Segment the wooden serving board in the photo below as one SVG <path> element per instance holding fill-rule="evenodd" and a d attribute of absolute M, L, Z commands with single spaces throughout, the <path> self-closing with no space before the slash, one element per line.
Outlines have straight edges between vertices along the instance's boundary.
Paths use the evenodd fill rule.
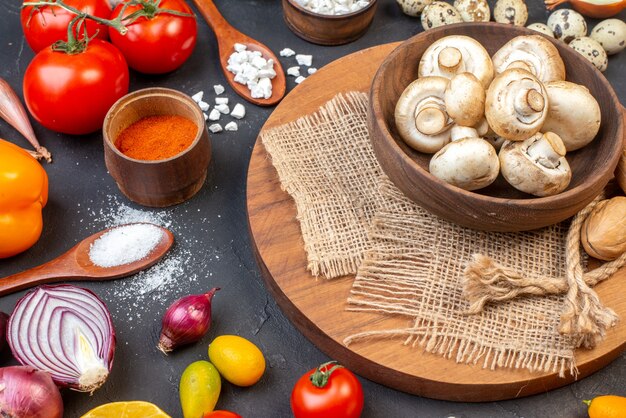
<path fill-rule="evenodd" d="M 420 349 L 403 346 L 402 339 L 379 339 L 354 343 L 347 347 L 341 343 L 345 337 L 365 330 L 403 328 L 409 324 L 407 318 L 346 311 L 347 300 L 354 277 L 346 277 L 330 280 L 314 278 L 306 269 L 307 261 L 299 224 L 296 218 L 296 207 L 291 197 L 281 190 L 280 182 L 261 142 L 258 139 L 252 154 L 247 181 L 247 206 L 250 230 L 258 262 L 268 288 L 285 314 L 304 335 L 329 356 L 366 378 L 396 389 L 426 397 L 456 401 L 490 401 L 520 397 L 547 391 L 570 383 L 575 379 L 570 376 L 563 379 L 552 373 L 537 374 L 522 370 L 499 369 L 495 371 L 486 370 L 479 365 L 457 364 L 452 360 L 426 353 Z M 276 109 L 263 127 L 263 131 L 311 113 L 340 92 L 369 90 L 370 83 L 381 62 L 398 44 L 386 44 L 348 55 L 324 67 L 292 91 Z M 580 379 L 605 366 L 621 353 L 626 343 L 626 298 L 622 297 L 626 268 L 596 288 L 603 302 L 617 312 L 624 320 L 608 332 L 605 341 L 594 350 L 578 350 L 577 357 Z"/>

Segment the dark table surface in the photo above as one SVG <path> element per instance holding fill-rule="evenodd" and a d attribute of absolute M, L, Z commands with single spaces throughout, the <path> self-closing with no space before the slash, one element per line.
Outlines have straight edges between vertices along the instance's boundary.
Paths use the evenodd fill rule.
<path fill-rule="evenodd" d="M 111 309 L 118 339 L 113 370 L 106 384 L 92 395 L 68 391 L 63 393 L 67 417 L 76 417 L 102 403 L 125 400 L 142 400 L 154 402 L 174 417 L 182 417 L 178 397 L 178 381 L 183 370 L 191 362 L 207 358 L 207 345 L 214 337 L 224 334 L 238 334 L 256 343 L 266 355 L 268 366 L 262 381 L 250 388 L 239 388 L 224 382 L 217 408 L 235 411 L 245 417 L 287 417 L 291 415 L 289 399 L 292 388 L 299 375 L 329 359 L 301 335 L 283 315 L 266 289 L 254 260 L 248 233 L 245 203 L 246 175 L 250 154 L 260 128 L 272 110 L 248 104 L 246 117 L 239 124 L 239 131 L 213 135 L 213 159 L 207 182 L 199 194 L 186 203 L 164 210 L 152 210 L 134 205 L 121 195 L 105 168 L 100 132 L 79 138 L 56 134 L 34 123 L 35 130 L 42 143 L 52 151 L 56 161 L 45 167 L 50 179 L 50 200 L 44 211 L 44 231 L 38 243 L 24 254 L 0 262 L 0 277 L 41 264 L 59 255 L 83 238 L 121 219 L 134 208 L 169 224 L 178 239 L 165 270 L 169 278 L 158 287 L 141 283 L 165 277 L 151 272 L 143 276 L 111 282 L 85 282 L 81 284 L 99 294 Z M 536 396 L 501 402 L 469 404 L 438 401 L 405 394 L 361 378 L 365 394 L 364 417 L 558 417 L 587 416 L 581 400 L 604 394 L 626 395 L 626 355 L 622 355 L 606 368 L 574 384 Z M 402 15 L 394 0 L 381 0 L 374 22 L 364 37 L 348 45 L 333 47 L 316 46 L 297 38 L 284 24 L 279 0 L 215 0 L 216 4 L 227 20 L 240 30 L 266 44 L 276 52 L 285 47 L 313 56 L 313 66 L 320 67 L 349 53 L 374 45 L 406 39 L 422 30 L 419 20 Z M 156 348 L 162 313 L 172 300 L 187 294 L 203 292 L 214 286 L 222 287 L 213 302 L 214 323 L 208 335 L 200 342 L 165 357 Z M 227 84 L 219 66 L 215 36 L 200 18 L 198 42 L 190 60 L 174 73 L 162 76 L 145 76 L 131 72 L 131 90 L 152 86 L 170 87 L 191 94 L 203 89 L 212 102 L 214 84 Z M 21 95 L 23 74 L 33 56 L 23 37 L 19 21 L 19 1 L 0 0 L 0 73 Z M 622 102 L 626 104 L 626 51 L 610 58 L 606 75 Z M 529 0 L 530 22 L 545 22 L 549 14 L 539 0 Z M 26 142 L 4 122 L 0 121 L 0 136 L 25 146 Z M 10 313 L 23 291 L 0 299 L 0 310 Z M 236 95 L 228 86 L 225 95 L 238 102 Z M 292 59 L 281 59 L 284 67 L 296 65 Z M 288 89 L 294 88 L 293 77 L 288 77 Z M 5 365 L 14 362 L 5 355 Z"/>

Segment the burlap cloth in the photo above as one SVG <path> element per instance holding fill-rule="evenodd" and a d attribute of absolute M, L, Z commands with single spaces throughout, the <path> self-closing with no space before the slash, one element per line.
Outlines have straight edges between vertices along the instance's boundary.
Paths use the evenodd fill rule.
<path fill-rule="evenodd" d="M 370 338 L 401 338 L 405 344 L 418 345 L 428 352 L 493 369 L 500 367 L 524 368 L 535 371 L 575 372 L 574 349 L 582 344 L 581 337 L 559 333 L 562 307 L 571 296 L 575 302 L 580 293 L 565 296 L 566 257 L 565 252 L 568 225 L 559 224 L 536 231 L 520 233 L 493 233 L 467 229 L 445 221 L 427 212 L 409 200 L 384 176 L 371 147 L 366 126 L 367 94 L 352 92 L 337 96 L 313 114 L 265 132 L 261 138 L 278 173 L 282 186 L 295 200 L 310 271 L 316 276 L 331 278 L 349 274 L 357 274 L 346 306 L 348 310 L 377 312 L 383 315 L 401 315 L 407 318 L 407 328 L 384 330 L 358 330 L 343 342 L 353 345 Z M 469 315 L 470 303 L 465 292 L 468 288 L 466 271 L 477 252 L 500 262 L 489 266 L 498 273 L 488 283 L 500 291 L 507 286 L 500 286 L 501 271 L 521 271 L 531 286 L 520 287 L 514 295 L 482 297 L 475 314 Z M 552 295 L 528 296 L 546 277 L 558 285 Z M 608 328 L 615 320 L 608 309 L 603 318 Z M 499 299 L 506 302 L 485 303 Z"/>

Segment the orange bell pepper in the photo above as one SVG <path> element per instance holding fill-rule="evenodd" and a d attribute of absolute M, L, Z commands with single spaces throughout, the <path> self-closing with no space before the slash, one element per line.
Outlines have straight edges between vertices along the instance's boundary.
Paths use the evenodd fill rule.
<path fill-rule="evenodd" d="M 0 138 L 0 258 L 7 258 L 23 252 L 35 244 L 39 238 L 43 229 L 42 209 L 46 205 L 48 197 L 48 180 L 46 172 L 36 160 L 23 149 Z"/>

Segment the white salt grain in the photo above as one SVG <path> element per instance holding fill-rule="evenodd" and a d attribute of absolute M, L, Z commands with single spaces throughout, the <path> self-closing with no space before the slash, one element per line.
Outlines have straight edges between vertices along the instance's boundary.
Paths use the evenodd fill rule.
<path fill-rule="evenodd" d="M 287 74 L 291 76 L 296 77 L 300 76 L 300 67 L 296 66 L 295 66 L 287 69 Z"/>
<path fill-rule="evenodd" d="M 235 51 L 231 54 L 228 60 L 227 70 L 234 74 L 234 81 L 247 86 L 253 98 L 262 98 L 269 99 L 272 94 L 272 88 L 271 79 L 275 77 L 274 62 L 272 59 L 265 59 L 259 51 L 250 51 L 246 49 L 244 44 L 243 49 L 235 47 Z"/>
<path fill-rule="evenodd" d="M 299 54 L 297 55 L 296 56 L 296 60 L 298 64 L 298 65 L 311 66 L 312 64 L 312 55 L 309 55 Z"/>
<path fill-rule="evenodd" d="M 236 122 L 232 121 L 228 123 L 227 123 L 224 128 L 227 131 L 236 131 L 238 130 L 238 126 Z"/>
<path fill-rule="evenodd" d="M 134 224 L 115 228 L 104 234 L 93 243 L 90 248 L 89 256 L 94 265 L 106 268 L 128 264 L 143 259 L 149 255 L 163 237 L 163 232 L 159 227 L 149 224 Z"/>
<path fill-rule="evenodd" d="M 216 123 L 211 125 L 207 128 L 213 133 L 218 133 L 222 131 L 223 131 L 223 129 L 221 125 Z"/>
<path fill-rule="evenodd" d="M 208 116 L 208 119 L 212 121 L 217 121 L 220 119 L 221 115 L 221 113 L 215 108 L 213 109 L 212 109 Z"/>
<path fill-rule="evenodd" d="M 229 102 L 229 99 L 225 97 L 216 97 L 215 99 L 215 103 L 219 105 L 220 104 L 226 104 L 226 106 Z"/>
<path fill-rule="evenodd" d="M 193 100 L 197 103 L 199 103 L 203 98 L 203 91 L 200 91 L 198 92 L 192 96 L 191 95 L 192 100 Z"/>
<path fill-rule="evenodd" d="M 317 68 L 312 67 L 307 69 L 308 74 L 311 75 L 317 72 Z"/>
<path fill-rule="evenodd" d="M 216 104 L 218 105 L 214 106 L 214 109 L 219 111 L 220 113 L 225 114 L 229 114 L 230 112 L 229 106 L 225 104 Z"/>
<path fill-rule="evenodd" d="M 280 56 L 285 57 L 290 57 L 294 55 L 295 55 L 295 51 L 289 48 L 284 48 L 279 52 Z"/>
<path fill-rule="evenodd" d="M 246 112 L 245 107 L 237 102 L 231 113 L 232 118 L 241 119 L 245 116 Z"/>
<path fill-rule="evenodd" d="M 198 104 L 203 112 L 209 111 L 208 110 L 210 106 L 209 105 L 209 104 L 203 101 L 198 102 Z"/>
<path fill-rule="evenodd" d="M 207 114 L 203 112 L 203 116 L 205 121 L 209 120 L 208 119 L 208 115 Z"/>
<path fill-rule="evenodd" d="M 295 83 L 298 84 L 302 83 L 306 78 L 304 76 L 300 76 L 295 79 Z"/>
<path fill-rule="evenodd" d="M 220 95 L 220 94 L 224 93 L 225 89 L 221 84 L 217 84 L 219 85 L 214 85 L 213 88 L 215 92 L 216 95 Z"/>

